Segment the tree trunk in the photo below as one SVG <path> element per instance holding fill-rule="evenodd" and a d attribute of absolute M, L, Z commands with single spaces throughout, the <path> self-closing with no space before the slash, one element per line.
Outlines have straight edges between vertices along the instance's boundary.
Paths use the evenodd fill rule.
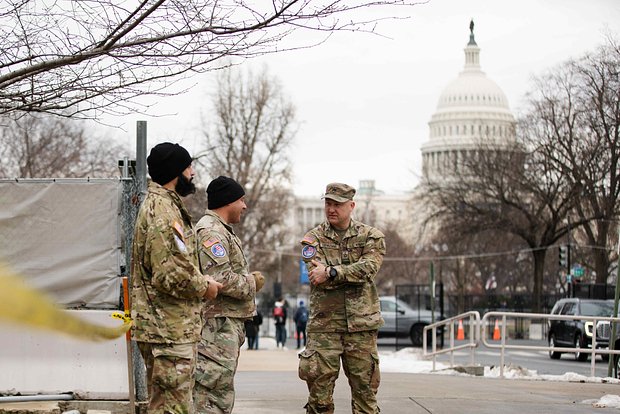
<path fill-rule="evenodd" d="M 458 314 L 465 313 L 465 299 L 464 301 L 465 292 L 463 279 L 463 275 L 461 273 L 460 263 L 461 259 L 457 257 L 456 262 L 456 270 L 457 292 L 457 306 Z"/>
<path fill-rule="evenodd" d="M 598 249 L 593 252 L 594 265 L 594 269 L 596 273 L 595 283 L 606 284 L 609 274 L 609 267 L 610 263 L 609 259 L 608 250 Z"/>
<path fill-rule="evenodd" d="M 542 306 L 542 291 L 544 271 L 544 267 L 546 254 L 546 250 L 542 249 L 533 251 L 534 267 L 534 282 L 532 296 L 533 294 L 532 311 L 534 313 L 540 313 Z"/>
<path fill-rule="evenodd" d="M 595 282 L 597 283 L 606 284 L 609 274 L 610 260 L 609 251 L 602 249 L 595 249 L 592 253 L 594 264 L 594 270 L 596 273 L 596 277 Z M 597 239 L 594 244 L 597 246 L 606 246 L 608 242 L 611 230 L 609 224 L 605 222 L 599 227 L 599 231 L 597 234 Z"/>

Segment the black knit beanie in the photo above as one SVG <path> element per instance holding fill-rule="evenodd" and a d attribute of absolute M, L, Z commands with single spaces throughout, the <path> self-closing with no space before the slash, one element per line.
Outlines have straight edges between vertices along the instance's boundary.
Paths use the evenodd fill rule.
<path fill-rule="evenodd" d="M 211 181 L 206 190 L 208 199 L 208 209 L 211 210 L 224 206 L 238 200 L 245 195 L 245 192 L 239 183 L 237 183 L 234 179 L 224 176 L 219 176 L 219 177 Z"/>
<path fill-rule="evenodd" d="M 161 185 L 165 185 L 179 175 L 192 163 L 192 159 L 188 151 L 178 144 L 173 144 L 169 142 L 165 142 L 156 145 L 151 149 L 150 154 L 147 158 L 148 171 L 153 181 Z"/>

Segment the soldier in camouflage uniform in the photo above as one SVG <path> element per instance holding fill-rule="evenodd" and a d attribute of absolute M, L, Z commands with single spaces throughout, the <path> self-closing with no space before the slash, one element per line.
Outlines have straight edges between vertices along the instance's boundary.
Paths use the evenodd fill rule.
<path fill-rule="evenodd" d="M 148 414 L 184 414 L 193 413 L 192 392 L 193 388 L 197 346 L 202 325 L 201 312 L 205 298 L 214 299 L 222 285 L 201 273 L 198 264 L 195 235 L 191 223 L 191 218 L 180 198 L 194 192 L 192 160 L 188 152 L 178 144 L 162 143 L 153 147 L 147 160 L 149 172 L 152 179 L 148 186 L 148 192 L 137 216 L 132 249 L 131 276 L 131 316 L 133 320 L 132 337 L 137 343 L 146 365 L 149 399 Z"/>
<path fill-rule="evenodd" d="M 240 348 L 245 339 L 244 323 L 256 314 L 255 295 L 264 285 L 264 278 L 260 272 L 249 272 L 248 264 L 239 239 L 235 234 L 231 225 L 240 222 L 242 212 L 246 209 L 243 189 L 234 179 L 221 176 L 212 181 L 207 188 L 208 208 L 205 214 L 197 224 L 197 228 L 200 264 L 203 273 L 208 273 L 224 285 L 217 299 L 207 304 L 204 310 L 205 322 L 198 350 L 198 361 L 194 394 L 194 403 L 197 414 L 219 414 L 232 412 L 234 403 L 234 377 L 237 367 Z"/>
<path fill-rule="evenodd" d="M 385 255 L 384 235 L 378 230 L 351 218 L 355 204 L 353 200 L 355 189 L 345 184 L 333 183 L 328 185 L 324 196 L 326 221 L 309 231 L 302 240 L 302 257 L 308 266 L 311 286 L 310 301 L 310 318 L 307 326 L 308 340 L 306 349 L 300 354 L 299 377 L 306 382 L 309 390 L 309 397 L 305 409 L 312 414 L 334 412 L 333 389 L 339 373 L 341 360 L 351 388 L 352 402 L 352 412 L 356 414 L 373 414 L 379 412 L 376 399 L 380 378 L 377 339 L 378 328 L 383 324 L 378 296 L 374 280 Z"/>

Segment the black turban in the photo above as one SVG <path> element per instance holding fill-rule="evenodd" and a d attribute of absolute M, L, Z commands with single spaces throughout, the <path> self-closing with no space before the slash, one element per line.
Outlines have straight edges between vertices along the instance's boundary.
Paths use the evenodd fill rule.
<path fill-rule="evenodd" d="M 158 144 L 152 148 L 150 154 L 147 158 L 148 171 L 153 181 L 161 185 L 165 185 L 181 174 L 192 162 L 192 158 L 187 150 L 178 144 L 173 144 L 168 142 Z"/>

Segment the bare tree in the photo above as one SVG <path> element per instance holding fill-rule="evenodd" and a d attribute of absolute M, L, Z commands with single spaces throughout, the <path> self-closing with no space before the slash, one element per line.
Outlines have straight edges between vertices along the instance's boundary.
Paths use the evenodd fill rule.
<path fill-rule="evenodd" d="M 436 279 L 444 283 L 445 288 L 451 299 L 451 308 L 459 313 L 472 308 L 498 307 L 497 298 L 503 295 L 510 296 L 517 292 L 531 292 L 532 266 L 523 250 L 527 247 L 521 239 L 502 230 L 480 230 L 476 232 L 470 232 L 463 228 L 455 227 L 449 219 L 439 226 L 425 253 L 430 254 L 435 264 Z"/>
<path fill-rule="evenodd" d="M 35 114 L 12 119 L 8 115 L 3 118 L 3 125 L 0 129 L 0 176 L 7 178 L 40 178 L 53 177 L 64 178 L 87 177 L 109 177 L 118 175 L 117 161 L 128 152 L 123 147 L 108 139 L 90 136 L 81 122 L 48 115 Z"/>
<path fill-rule="evenodd" d="M 529 136 L 523 136 L 521 142 L 507 143 L 502 148 L 482 143 L 463 158 L 459 173 L 443 181 L 426 180 L 425 185 L 428 190 L 425 197 L 438 208 L 430 219 L 439 221 L 461 233 L 473 235 L 486 231 L 502 231 L 513 234 L 525 241 L 532 253 L 534 267 L 533 280 L 534 311 L 540 310 L 543 287 L 546 249 L 567 233 L 568 229 L 565 219 L 574 206 L 578 189 L 569 178 L 554 170 L 542 152 L 537 150 L 540 143 L 535 140 L 524 142 Z"/>
<path fill-rule="evenodd" d="M 226 175 L 238 181 L 246 190 L 246 202 L 249 208 L 236 229 L 244 243 L 244 247 L 250 252 L 253 266 L 262 270 L 271 270 L 271 275 L 282 272 L 278 259 L 288 230 L 285 224 L 293 199 L 291 189 L 291 161 L 287 152 L 297 131 L 294 105 L 283 95 L 282 89 L 277 80 L 268 76 L 266 70 L 257 76 L 249 71 L 225 70 L 218 77 L 217 92 L 213 98 L 215 109 L 214 117 L 205 117 L 204 122 L 205 152 L 197 155 L 197 164 L 204 166 L 211 177 Z"/>
<path fill-rule="evenodd" d="M 548 248 L 560 241 L 574 243 L 576 234 L 573 230 L 579 229 L 591 253 L 599 282 L 606 282 L 611 258 L 608 246 L 610 224 L 618 214 L 619 171 L 620 105 L 619 55 L 617 43 L 610 41 L 607 45 L 581 59 L 569 61 L 551 70 L 536 80 L 529 104 L 519 122 L 517 142 L 498 147 L 481 145 L 464 157 L 460 173 L 442 182 L 428 181 L 429 197 L 440 207 L 434 216 L 446 221 L 464 233 L 476 234 L 487 229 L 509 232 L 524 240 L 532 253 L 534 267 L 533 288 L 535 310 L 539 310 L 545 272 L 545 257 Z"/>
<path fill-rule="evenodd" d="M 594 269 L 597 283 L 607 283 L 609 272 L 616 258 L 610 237 L 616 235 L 614 230 L 618 225 L 620 181 L 620 46 L 610 38 L 605 45 L 579 59 L 570 61 L 536 80 L 534 93 L 530 95 L 529 120 L 526 131 L 528 135 L 538 137 L 541 143 L 539 150 L 553 169 L 567 177 L 578 190 L 574 195 L 579 199 L 569 216 L 576 231 L 568 241 L 576 240 L 580 244 L 586 245 L 582 250 L 583 264 Z"/>
<path fill-rule="evenodd" d="M 403 284 L 425 284 L 428 280 L 428 262 L 423 262 L 416 260 L 414 248 L 406 243 L 404 239 L 400 236 L 396 225 L 388 225 L 382 230 L 385 235 L 385 239 L 388 253 L 376 278 L 376 284 L 379 291 L 383 294 L 393 294 L 395 286 Z"/>
<path fill-rule="evenodd" d="M 378 13 L 384 6 L 417 4 L 409 0 L 279 0 L 266 2 L 250 0 L 143 1 L 111 0 L 52 1 L 6 0 L 0 4 L 0 57 L 0 114 L 11 112 L 46 112 L 69 116 L 94 116 L 93 112 L 126 113 L 139 107 L 133 99 L 145 94 L 166 94 L 172 91 L 175 81 L 196 73 L 218 69 L 229 64 L 225 57 L 244 58 L 294 48 L 313 46 L 309 44 L 284 45 L 281 41 L 297 29 L 311 29 L 325 34 L 315 45 L 337 30 L 374 32 L 377 21 L 382 19 Z"/>

